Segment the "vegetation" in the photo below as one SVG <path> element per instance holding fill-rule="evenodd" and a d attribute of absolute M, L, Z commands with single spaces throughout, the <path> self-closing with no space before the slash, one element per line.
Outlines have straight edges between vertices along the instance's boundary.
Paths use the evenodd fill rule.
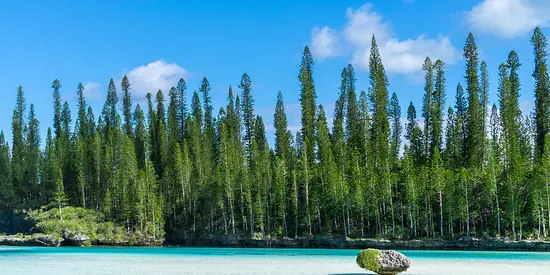
<path fill-rule="evenodd" d="M 366 249 L 364 250 L 363 250 L 357 255 L 356 262 L 361 268 L 369 270 L 373 272 L 378 273 L 380 266 L 380 251 L 375 249 Z"/>
<path fill-rule="evenodd" d="M 489 67 L 480 58 L 474 36 L 469 34 L 464 48 L 465 82 L 456 84 L 455 100 L 448 98 L 444 62 L 427 58 L 422 68 L 425 74 L 422 106 L 418 108 L 407 102 L 406 125 L 401 124 L 402 109 L 396 93 L 391 90 L 374 36 L 370 55 L 369 88 L 358 90 L 353 65 L 346 66 L 341 73 L 341 83 L 331 124 L 323 106 L 316 103 L 313 57 L 306 46 L 298 72 L 302 128 L 296 133 L 290 133 L 282 93 L 277 94 L 274 118 L 275 138 L 273 148 L 268 145 L 264 122 L 267 118 L 255 115 L 252 78 L 243 73 L 238 92 L 229 86 L 226 105 L 215 112 L 211 101 L 209 80 L 205 77 L 197 91 L 189 94 L 183 78 L 170 90 L 147 94 L 147 106 L 134 105 L 131 99 L 131 84 L 126 76 L 121 83 L 122 97 L 120 102 L 114 80 L 110 81 L 106 101 L 98 118 L 87 102 L 81 84 L 76 89 L 78 104 L 74 124 L 68 102 L 62 102 L 60 80 L 52 83 L 54 120 L 43 145 L 39 133 L 40 124 L 32 104 L 28 105 L 22 86 L 18 87 L 13 115 L 11 144 L 0 132 L 0 230 L 10 234 L 29 231 L 19 214 L 23 208 L 41 232 L 61 234 L 65 228 L 85 233 L 94 241 L 117 242 L 126 238 L 160 240 L 176 243 L 196 238 L 235 235 L 249 238 L 323 236 L 457 239 L 463 236 L 482 238 L 503 237 L 515 240 L 548 238 L 550 234 L 550 102 L 550 89 L 547 68 L 547 39 L 538 27 L 531 38 L 535 62 L 533 70 L 535 103 L 534 114 L 521 114 L 518 94 L 529 89 L 522 86 L 518 74 L 521 62 L 513 50 L 498 68 L 498 102 L 489 103 Z"/>
<path fill-rule="evenodd" d="M 88 244 L 134 244 L 139 243 L 148 244 L 155 243 L 155 240 L 147 239 L 138 231 L 130 233 L 125 230 L 125 228 L 110 221 L 106 221 L 102 213 L 97 211 L 76 207 L 68 207 L 62 207 L 61 212 L 55 208 L 45 211 L 41 209 L 31 211 L 26 213 L 26 219 L 33 224 L 32 230 L 45 234 L 61 238 L 65 234 L 69 232 L 72 234 L 83 234 L 90 238 Z M 62 213 L 63 219 L 61 219 L 60 213 Z"/>

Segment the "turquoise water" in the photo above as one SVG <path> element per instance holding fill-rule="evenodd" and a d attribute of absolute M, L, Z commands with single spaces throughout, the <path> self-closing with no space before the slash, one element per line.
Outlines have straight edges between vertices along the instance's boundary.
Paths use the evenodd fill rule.
<path fill-rule="evenodd" d="M 124 275 L 159 274 L 240 274 L 244 275 L 255 274 L 322 274 L 345 275 L 366 274 L 355 263 L 355 257 L 360 250 L 310 249 L 266 249 L 244 248 L 148 248 L 106 247 L 78 248 L 65 247 L 57 248 L 27 247 L 0 247 L 0 275 L 37 274 L 47 275 L 84 274 L 119 274 Z M 413 264 L 406 274 L 535 274 L 550 274 L 550 253 L 540 252 L 478 252 L 456 251 L 400 251 L 412 259 Z"/>

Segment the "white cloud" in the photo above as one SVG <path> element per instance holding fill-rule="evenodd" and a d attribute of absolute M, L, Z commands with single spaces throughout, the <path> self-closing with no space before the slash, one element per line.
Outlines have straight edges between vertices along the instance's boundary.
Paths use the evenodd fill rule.
<path fill-rule="evenodd" d="M 342 37 L 343 42 L 350 48 L 352 57 L 352 63 L 362 69 L 367 70 L 368 66 L 372 39 L 372 35 L 375 35 L 381 56 L 385 66 L 386 71 L 400 74 L 409 75 L 419 73 L 426 56 L 430 56 L 433 60 L 440 59 L 450 65 L 460 58 L 460 52 L 453 46 L 448 37 L 444 36 L 440 36 L 435 39 L 430 39 L 422 34 L 414 39 L 401 40 L 394 34 L 390 23 L 384 20 L 382 15 L 374 11 L 371 4 L 367 3 L 357 9 L 348 8 L 346 12 L 347 21 L 341 33 L 341 36 L 333 35 L 333 37 Z"/>
<path fill-rule="evenodd" d="M 523 35 L 529 32 L 536 26 L 548 26 L 550 23 L 550 1 L 546 0 L 485 0 L 466 13 L 465 21 L 475 30 L 487 33 L 493 33 L 499 36 L 507 38 L 515 37 Z"/>
<path fill-rule="evenodd" d="M 153 93 L 160 89 L 166 92 L 173 86 L 177 84 L 180 77 L 185 77 L 189 72 L 175 63 L 167 63 L 161 59 L 156 61 L 155 61 L 148 64 L 139 66 L 131 70 L 127 73 L 131 86 L 132 97 L 136 100 L 143 100 L 148 92 Z"/>
<path fill-rule="evenodd" d="M 84 83 L 84 88 L 83 93 L 86 98 L 87 99 L 93 101 L 101 99 L 103 96 L 103 95 L 99 88 L 100 88 L 101 85 L 99 83 L 95 82 L 89 82 L 85 84 Z"/>
<path fill-rule="evenodd" d="M 373 33 L 375 35 L 378 41 L 386 41 L 390 39 L 392 35 L 391 27 L 389 23 L 383 21 L 383 16 L 373 11 L 372 10 L 372 4 L 367 3 L 356 10 L 349 8 L 346 11 L 347 22 L 343 32 L 348 43 L 355 47 L 362 47 L 366 45 L 370 45 Z"/>
<path fill-rule="evenodd" d="M 521 113 L 522 111 L 522 116 L 526 117 L 527 116 L 531 115 L 532 111 L 533 113 L 535 108 L 535 103 L 533 99 L 524 99 L 519 102 L 519 106 Z"/>
<path fill-rule="evenodd" d="M 312 40 L 311 42 L 312 54 L 321 59 L 328 57 L 337 56 L 339 52 L 339 48 L 337 44 L 337 33 L 333 30 L 326 26 L 321 27 L 323 28 L 315 27 L 312 32 Z"/>

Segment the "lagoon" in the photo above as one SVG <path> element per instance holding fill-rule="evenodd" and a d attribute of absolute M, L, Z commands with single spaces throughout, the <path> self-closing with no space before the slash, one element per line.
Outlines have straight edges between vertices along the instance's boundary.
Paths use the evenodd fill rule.
<path fill-rule="evenodd" d="M 278 275 L 307 275 L 312 274 L 355 275 L 368 274 L 355 264 L 355 257 L 360 250 L 317 249 L 203 248 L 131 247 L 89 247 L 85 248 L 65 247 L 54 248 L 34 247 L 0 247 L 0 275 L 26 275 L 30 274 L 55 275 L 182 275 L 230 274 L 249 275 L 255 274 Z M 412 259 L 412 267 L 405 274 L 427 275 L 434 274 L 468 274 L 535 275 L 550 274 L 550 252 L 486 252 L 464 251 L 400 251 Z"/>

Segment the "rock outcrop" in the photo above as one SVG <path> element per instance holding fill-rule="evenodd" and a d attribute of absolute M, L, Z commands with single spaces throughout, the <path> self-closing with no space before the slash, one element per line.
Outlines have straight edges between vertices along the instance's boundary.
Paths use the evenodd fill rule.
<path fill-rule="evenodd" d="M 382 251 L 374 249 L 366 249 L 359 253 L 356 259 L 357 264 L 362 268 L 363 268 L 381 275 L 394 275 L 403 272 L 407 271 L 411 264 L 411 260 L 401 253 L 391 250 L 386 251 Z"/>
<path fill-rule="evenodd" d="M 70 246 L 79 246 L 90 245 L 86 243 L 88 243 L 90 239 L 87 235 L 77 232 L 73 232 L 67 229 L 66 228 L 63 232 L 63 245 Z"/>
<path fill-rule="evenodd" d="M 0 236 L 0 245 L 21 246 L 42 246 L 57 247 L 61 244 L 62 240 L 60 237 L 52 235 L 40 234 L 26 235 L 18 234 L 16 235 L 4 236 Z"/>

